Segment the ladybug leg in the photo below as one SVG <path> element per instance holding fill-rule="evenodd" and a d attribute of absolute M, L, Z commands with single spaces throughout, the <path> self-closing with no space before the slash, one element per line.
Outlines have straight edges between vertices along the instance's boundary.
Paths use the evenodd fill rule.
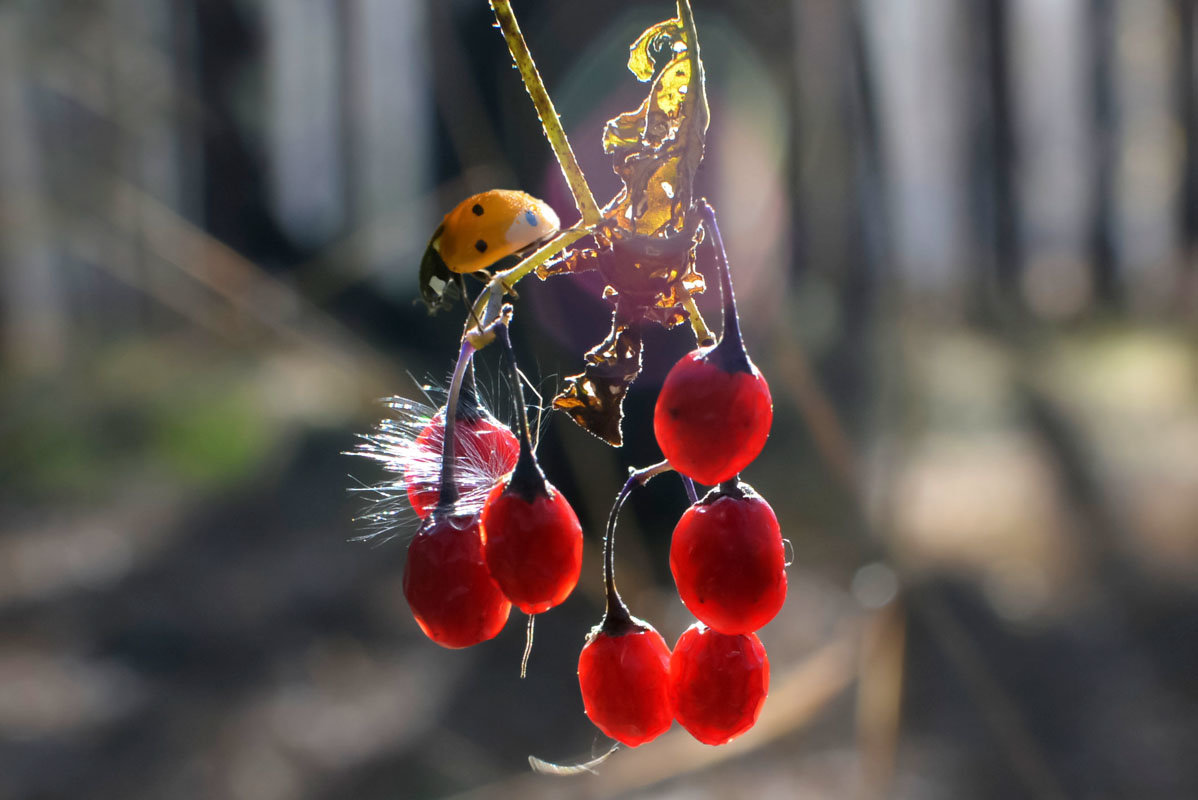
<path fill-rule="evenodd" d="M 497 318 L 505 295 L 510 293 L 514 298 L 513 286 L 525 276 L 591 232 L 589 228 L 576 226 L 560 232 L 539 246 L 512 267 L 494 272 L 487 285 L 474 302 L 472 318 L 467 323 L 466 337 L 475 337 Z M 485 346 L 483 339 L 478 337 L 477 346 Z"/>
<path fill-rule="evenodd" d="M 458 287 L 463 301 L 474 324 L 481 329 L 482 325 L 478 317 L 474 307 L 475 304 L 471 300 L 466 286 L 464 273 L 456 273 Z M 477 275 L 477 273 L 471 273 L 471 275 Z"/>

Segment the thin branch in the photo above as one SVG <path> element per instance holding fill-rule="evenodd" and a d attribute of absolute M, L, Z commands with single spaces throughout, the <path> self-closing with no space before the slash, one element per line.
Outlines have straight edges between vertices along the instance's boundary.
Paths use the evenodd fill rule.
<path fill-rule="evenodd" d="M 544 132 L 553 150 L 572 193 L 584 225 L 592 226 L 600 220 L 601 212 L 576 158 L 553 104 L 540 76 L 512 11 L 508 0 L 491 0 L 491 5 L 527 90 L 541 120 Z"/>
<path fill-rule="evenodd" d="M 715 336 L 705 322 L 691 294 L 687 293 L 682 302 L 683 308 L 687 311 L 689 321 L 695 334 L 698 346 L 705 347 L 715 344 Z"/>

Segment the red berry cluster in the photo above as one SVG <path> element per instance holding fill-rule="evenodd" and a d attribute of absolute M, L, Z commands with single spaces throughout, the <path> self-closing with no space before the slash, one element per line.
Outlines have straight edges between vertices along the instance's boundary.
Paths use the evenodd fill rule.
<path fill-rule="evenodd" d="M 773 418 L 768 385 L 748 356 L 741 334 L 726 256 L 712 209 L 702 200 L 695 205 L 715 257 L 723 296 L 724 328 L 720 342 L 685 355 L 668 374 L 655 407 L 654 430 L 666 461 L 633 473 L 613 505 L 605 536 L 604 573 L 607 601 L 604 617 L 588 636 L 579 659 L 578 674 L 585 713 L 605 734 L 629 746 L 649 742 L 677 721 L 701 743 L 720 745 L 747 731 L 757 720 L 768 692 L 769 662 L 757 632 L 779 612 L 787 593 L 784 545 L 777 519 L 768 503 L 738 476 L 762 450 Z M 485 332 L 502 344 L 505 371 L 518 405 L 519 436 L 496 419 L 477 399 L 472 378 L 473 339 L 464 339 L 446 404 L 410 441 L 403 464 L 405 494 L 422 523 L 408 550 L 403 588 L 414 617 L 428 638 L 448 648 L 466 647 L 495 637 L 504 626 L 513 604 L 531 617 L 562 603 L 578 582 L 581 566 L 583 531 L 566 498 L 545 478 L 532 447 L 520 376 L 508 334 L 509 306 Z M 615 587 L 613 545 L 617 516 L 632 487 L 670 469 L 681 473 L 693 501 L 673 530 L 669 563 L 681 599 L 698 621 L 684 632 L 672 649 L 649 623 L 631 615 Z M 691 480 L 715 487 L 699 500 Z"/>
<path fill-rule="evenodd" d="M 632 486 L 661 470 L 654 467 L 630 477 L 609 518 L 605 558 L 608 605 L 603 621 L 591 632 L 582 651 L 578 671 L 586 715 L 606 734 L 631 747 L 651 740 L 667 730 L 674 718 L 701 743 L 720 745 L 748 730 L 756 721 L 768 692 L 769 664 L 765 649 L 755 632 L 776 614 L 785 598 L 786 584 L 783 546 L 777 523 L 767 504 L 741 483 L 733 487 L 738 496 L 717 489 L 687 510 L 673 537 L 671 564 L 682 599 L 700 620 L 685 631 L 671 652 L 664 639 L 650 624 L 631 616 L 615 588 L 611 561 L 616 514 Z"/>
<path fill-rule="evenodd" d="M 523 394 L 505 325 L 498 328 L 506 347 L 509 377 L 519 404 L 519 439 L 465 391 L 455 407 L 453 386 L 449 403 L 417 438 L 415 447 L 440 453 L 440 480 L 436 486 L 407 475 L 408 494 L 414 509 L 425 520 L 409 546 L 404 575 L 404 592 L 417 623 L 432 640 L 448 648 L 462 648 L 493 638 L 503 628 L 513 604 L 529 615 L 544 612 L 566 600 L 580 576 L 583 540 L 581 526 L 569 502 L 544 476 L 533 451 L 523 403 Z M 462 457 L 493 468 L 493 484 L 480 510 L 459 510 L 456 466 Z M 460 382 L 471 351 L 467 344 L 454 377 Z M 445 437 L 445 428 L 453 429 L 453 435 Z"/>
<path fill-rule="evenodd" d="M 777 614 L 785 599 L 787 586 L 784 544 L 777 519 L 767 502 L 737 476 L 759 454 L 769 433 L 773 407 L 766 382 L 749 358 L 741 338 L 726 256 L 712 210 L 704 203 L 700 205 L 715 254 L 723 292 L 725 327 L 721 343 L 686 354 L 668 373 L 655 408 L 655 433 L 667 462 L 632 475 L 611 511 L 605 544 L 606 615 L 588 638 L 579 660 L 579 676 L 586 714 L 606 735 L 633 747 L 663 734 L 675 719 L 700 742 L 722 745 L 754 725 L 768 692 L 769 661 L 756 632 Z M 631 487 L 668 467 L 715 489 L 688 507 L 673 532 L 669 563 L 682 601 L 699 620 L 682 634 L 672 652 L 652 625 L 631 616 L 616 590 L 613 577 L 612 550 L 616 516 Z"/>
<path fill-rule="evenodd" d="M 598 270 L 604 279 L 604 296 L 615 305 L 611 335 L 587 354 L 584 372 L 570 377 L 552 404 L 599 438 L 620 447 L 623 399 L 641 367 L 641 322 L 653 321 L 671 328 L 689 319 L 700 345 L 670 369 L 655 406 L 653 432 L 666 460 L 632 474 L 611 509 L 604 542 L 605 613 L 582 647 L 577 671 L 586 715 L 607 735 L 632 747 L 654 739 L 677 721 L 701 743 L 721 745 L 754 726 L 768 693 L 769 661 L 756 632 L 777 615 L 788 592 L 783 538 L 772 508 L 738 476 L 762 452 L 774 413 L 769 388 L 743 344 L 724 247 L 712 207 L 692 194 L 709 115 L 695 25 L 688 0 L 677 0 L 678 16 L 648 28 L 630 48 L 629 69 L 652 86 L 645 104 L 606 123 L 603 143 L 625 188 L 601 209 L 582 175 L 506 0 L 492 0 L 495 14 L 571 189 L 581 219 L 565 230 L 549 205 L 521 192 L 494 190 L 472 196 L 446 215 L 430 240 L 420 267 L 421 295 L 432 312 L 461 297 L 470 309 L 446 405 L 416 436 L 405 438 L 384 427 L 358 451 L 404 474 L 404 482 L 382 486 L 388 507 L 369 518 L 378 528 L 392 521 L 398 488 L 423 522 L 410 547 L 404 575 L 405 596 L 422 631 L 444 647 L 464 647 L 492 638 L 503 628 L 513 604 L 529 615 L 530 643 L 533 617 L 563 602 L 579 580 L 583 533 L 569 502 L 546 479 L 532 450 L 520 379 L 508 333 L 514 284 L 534 270 L 541 277 Z M 669 563 L 681 600 L 697 619 L 671 647 L 649 623 L 632 616 L 615 588 L 613 546 L 617 515 L 633 487 L 668 469 L 681 473 L 692 502 L 674 529 Z M 503 345 L 506 373 L 518 406 L 519 437 L 478 404 L 471 380 L 473 351 L 497 340 Z M 690 295 L 703 290 L 696 263 L 700 242 L 709 241 L 719 274 L 724 318 L 722 337 L 716 344 Z M 471 301 L 464 280 L 468 273 L 485 280 L 487 286 Z M 694 482 L 713 488 L 700 500 Z"/>
<path fill-rule="evenodd" d="M 609 521 L 605 570 L 607 579 L 608 605 L 603 621 L 589 634 L 579 659 L 578 675 L 586 714 L 605 734 L 631 747 L 645 743 L 664 733 L 675 719 L 701 743 L 720 746 L 748 730 L 756 722 L 768 693 L 769 663 L 764 646 L 752 630 L 734 632 L 714 629 L 702 621 L 695 623 L 681 635 L 672 652 L 662 636 L 647 622 L 631 616 L 615 588 L 611 575 L 611 552 L 616 515 L 631 486 L 641 477 L 634 474 L 618 499 Z M 712 599 L 738 601 L 738 591 L 724 596 L 717 590 Z"/>

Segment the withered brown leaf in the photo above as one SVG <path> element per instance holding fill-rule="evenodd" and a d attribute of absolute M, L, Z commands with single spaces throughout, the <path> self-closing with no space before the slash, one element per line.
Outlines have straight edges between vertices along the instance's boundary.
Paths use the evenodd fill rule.
<path fill-rule="evenodd" d="M 611 332 L 607 338 L 585 355 L 586 367 L 583 373 L 566 379 L 567 387 L 554 400 L 554 406 L 564 411 L 584 429 L 613 446 L 622 445 L 622 401 L 630 384 L 640 372 L 642 345 L 638 314 L 629 315 L 626 305 L 617 300 Z"/>
<path fill-rule="evenodd" d="M 687 320 L 687 313 L 680 305 L 688 296 L 704 291 L 703 276 L 695 270 L 695 251 L 702 238 L 697 215 L 692 213 L 694 175 L 702 159 L 709 116 L 697 36 L 688 0 L 678 0 L 678 16 L 649 27 L 631 46 L 628 67 L 639 80 L 651 82 L 647 97 L 637 109 L 618 115 L 604 126 L 603 145 L 625 187 L 604 207 L 604 221 L 594 233 L 596 248 L 571 251 L 539 268 L 540 276 L 599 269 L 607 284 L 603 295 L 615 305 L 612 330 L 604 341 L 587 353 L 585 371 L 566 380 L 566 387 L 554 400 L 554 406 L 567 412 L 580 426 L 612 445 L 621 445 L 622 400 L 641 369 L 641 337 L 637 328 L 641 320 L 651 320 L 671 328 Z"/>

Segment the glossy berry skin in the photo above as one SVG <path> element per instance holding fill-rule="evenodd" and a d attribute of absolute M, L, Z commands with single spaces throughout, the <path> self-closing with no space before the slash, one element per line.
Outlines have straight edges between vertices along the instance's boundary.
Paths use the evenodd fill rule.
<path fill-rule="evenodd" d="M 598 628 L 591 633 L 580 655 L 578 673 L 585 711 L 590 720 L 607 736 L 631 747 L 651 741 L 669 729 L 673 720 L 669 688 L 670 651 L 663 637 L 647 623 L 633 618 L 627 632 L 613 635 Z"/>
<path fill-rule="evenodd" d="M 481 410 L 470 417 L 460 413 L 455 420 L 455 463 L 467 463 L 479 468 L 496 482 L 515 467 L 519 454 L 519 440 L 511 430 L 488 412 Z M 405 480 L 409 501 L 420 518 L 426 518 L 439 499 L 441 453 L 444 440 L 444 409 L 441 409 L 418 436 L 413 447 L 422 455 L 416 460 L 418 467 L 405 473 Z"/>
<path fill-rule="evenodd" d="M 501 484 L 492 491 L 482 511 L 481 522 L 485 556 L 490 573 L 509 600 L 527 614 L 541 613 L 563 602 L 577 584 L 581 570 L 583 538 L 580 522 L 566 498 L 550 484 L 546 484 L 547 492 L 533 494 L 531 504 L 525 497 Z"/>
<path fill-rule="evenodd" d="M 787 582 L 784 546 L 777 518 L 768 503 L 744 484 L 738 484 L 738 495 L 713 492 L 714 500 L 706 498 L 686 510 L 674 530 L 670 552 L 670 566 L 681 599 L 694 616 L 715 630 L 727 634 L 752 633 L 767 624 L 781 609 L 787 595 Z"/>
<path fill-rule="evenodd" d="M 477 516 L 448 516 L 437 513 L 427 519 L 409 546 L 403 580 L 404 593 L 415 619 L 426 635 L 436 643 L 448 648 L 464 648 L 492 638 L 503 628 L 510 611 L 510 603 L 487 571 Z"/>
<path fill-rule="evenodd" d="M 754 725 L 767 698 L 769 683 L 769 663 L 765 648 L 755 634 L 727 635 L 719 633 L 697 622 L 685 631 L 677 642 L 670 660 L 670 692 L 676 720 L 699 741 L 711 745 L 721 745 L 744 733 Z"/>
<path fill-rule="evenodd" d="M 704 485 L 715 485 L 734 477 L 760 453 L 768 437 L 772 420 L 772 401 L 767 382 L 754 365 L 746 359 L 749 371 L 727 371 L 713 355 L 715 348 L 702 348 L 683 356 L 671 369 L 664 382 L 655 407 L 654 428 L 657 440 L 665 457 L 676 470 Z"/>

